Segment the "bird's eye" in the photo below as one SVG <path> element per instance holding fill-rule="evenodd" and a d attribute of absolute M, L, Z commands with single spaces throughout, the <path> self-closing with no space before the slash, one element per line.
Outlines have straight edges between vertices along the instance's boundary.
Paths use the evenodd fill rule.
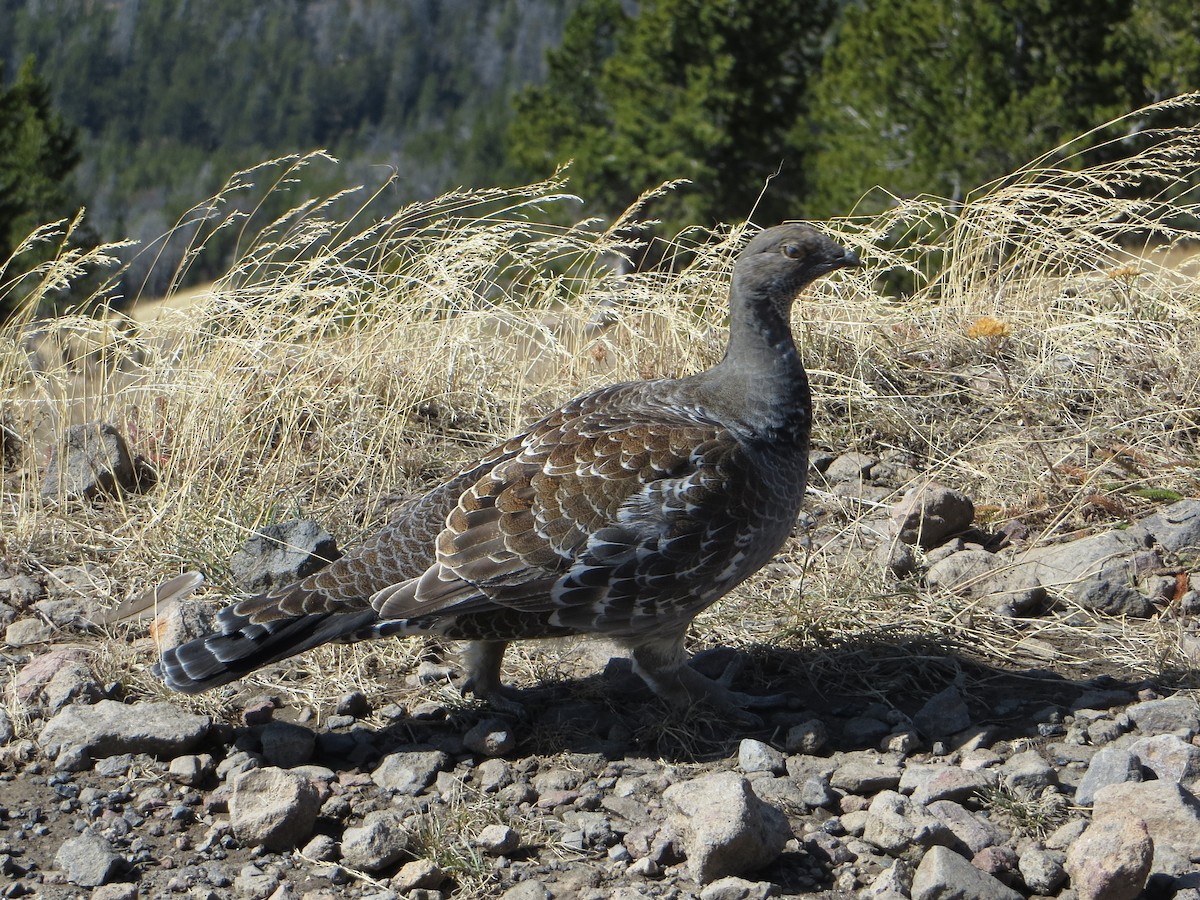
<path fill-rule="evenodd" d="M 802 251 L 799 245 L 792 243 L 782 244 L 781 251 L 783 255 L 790 259 L 797 259 L 801 257 Z"/>

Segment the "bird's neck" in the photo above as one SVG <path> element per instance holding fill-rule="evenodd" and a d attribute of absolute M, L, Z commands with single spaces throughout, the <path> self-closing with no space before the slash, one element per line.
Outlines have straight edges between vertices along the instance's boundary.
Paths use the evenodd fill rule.
<path fill-rule="evenodd" d="M 807 435 L 811 402 L 807 377 L 785 313 L 772 305 L 764 304 L 735 304 L 731 311 L 729 344 L 724 359 L 705 374 L 711 389 L 720 399 L 728 414 L 754 432 L 784 438 L 802 432 Z"/>

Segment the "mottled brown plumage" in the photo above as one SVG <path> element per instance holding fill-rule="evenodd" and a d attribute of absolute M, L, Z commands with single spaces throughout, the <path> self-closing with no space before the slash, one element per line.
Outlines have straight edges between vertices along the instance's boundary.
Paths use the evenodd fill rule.
<path fill-rule="evenodd" d="M 583 633 L 601 633 L 630 647 L 638 673 L 666 699 L 683 704 L 707 695 L 726 706 L 753 702 L 687 668 L 682 644 L 687 627 L 697 614 L 763 565 L 786 540 L 800 508 L 805 482 L 810 415 L 808 384 L 788 325 L 792 301 L 809 282 L 837 268 L 859 264 L 856 256 L 806 225 L 784 225 L 759 233 L 738 256 L 731 289 L 730 344 L 718 366 L 688 378 L 612 385 L 571 401 L 404 508 L 372 539 L 323 570 L 294 584 L 236 603 L 219 614 L 220 631 L 164 652 L 160 669 L 171 688 L 194 693 L 233 680 L 249 671 L 330 641 L 429 633 L 473 642 L 467 653 L 469 684 L 477 694 L 496 696 L 502 652 L 511 640 Z"/>

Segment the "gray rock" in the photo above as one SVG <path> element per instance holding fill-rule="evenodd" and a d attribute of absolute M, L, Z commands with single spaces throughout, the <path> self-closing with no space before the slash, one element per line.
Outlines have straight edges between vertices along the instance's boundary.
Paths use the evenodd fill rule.
<path fill-rule="evenodd" d="M 135 487 L 139 478 L 124 438 L 113 426 L 105 423 L 93 423 L 69 427 L 61 446 L 53 447 L 47 471 L 41 487 L 42 499 L 91 499 L 102 494 L 115 495 Z"/>
<path fill-rule="evenodd" d="M 341 847 L 343 861 L 351 867 L 371 872 L 379 871 L 390 866 L 403 857 L 408 845 L 408 835 L 405 829 L 402 814 L 393 810 L 376 810 L 366 814 L 361 826 L 346 829 L 343 835 Z"/>
<path fill-rule="evenodd" d="M 781 752 L 760 741 L 748 738 L 741 740 L 739 747 L 738 766 L 745 773 L 752 773 L 767 772 L 775 774 L 782 774 L 786 771 L 785 760 Z"/>
<path fill-rule="evenodd" d="M 1076 805 L 1091 806 L 1097 791 L 1108 785 L 1142 781 L 1141 763 L 1129 750 L 1115 747 L 1104 747 L 1094 754 L 1086 772 L 1076 789 L 1075 796 Z"/>
<path fill-rule="evenodd" d="M 421 889 L 434 890 L 440 887 L 446 878 L 446 872 L 433 861 L 426 859 L 419 859 L 404 864 L 397 873 L 389 881 L 389 886 L 402 895 L 406 895 L 410 892 Z"/>
<path fill-rule="evenodd" d="M 347 715 L 356 718 L 362 718 L 369 715 L 372 708 L 369 698 L 361 691 L 356 690 L 347 693 L 340 697 L 335 706 L 335 714 L 340 715 Z"/>
<path fill-rule="evenodd" d="M 8 713 L 4 707 L 0 705 L 0 747 L 12 740 L 15 734 L 14 726 Z"/>
<path fill-rule="evenodd" d="M 272 895 L 280 885 L 279 877 L 252 864 L 248 864 L 242 868 L 234 882 L 234 887 L 239 896 L 252 900 L 262 900 Z"/>
<path fill-rule="evenodd" d="M 1015 754 L 1003 763 L 1000 768 L 1002 781 L 1005 787 L 1013 791 L 1023 791 L 1029 793 L 1039 793 L 1045 788 L 1056 782 L 1056 771 L 1036 750 L 1028 750 Z"/>
<path fill-rule="evenodd" d="M 14 575 L 0 578 L 0 602 L 19 608 L 31 606 L 44 595 L 45 591 L 43 584 L 27 575 Z"/>
<path fill-rule="evenodd" d="M 432 783 L 437 773 L 449 767 L 451 763 L 450 757 L 442 751 L 426 748 L 397 751 L 383 758 L 371 774 L 372 780 L 381 788 L 405 795 L 417 795 Z"/>
<path fill-rule="evenodd" d="M 539 880 L 527 880 L 519 883 L 508 889 L 500 896 L 499 900 L 550 900 L 550 894 L 548 890 Z"/>
<path fill-rule="evenodd" d="M 1098 816 L 1067 853 L 1065 867 L 1070 876 L 1072 886 L 1079 900 L 1132 900 L 1140 894 L 1152 870 L 1153 844 L 1145 822 L 1132 815 Z"/>
<path fill-rule="evenodd" d="M 984 550 L 965 549 L 938 561 L 929 568 L 926 577 L 931 587 L 943 589 L 963 597 L 980 600 L 996 611 L 1009 616 L 1026 615 L 1040 608 L 1046 602 L 1047 592 L 1030 567 L 1026 565 L 1016 565 Z"/>
<path fill-rule="evenodd" d="M 912 900 L 1023 900 L 1022 895 L 992 876 L 977 869 L 967 860 L 945 847 L 935 846 L 925 853 L 914 875 L 911 894 Z"/>
<path fill-rule="evenodd" d="M 508 854 L 520 847 L 520 835 L 512 828 L 506 825 L 498 824 L 493 824 L 485 827 L 475 836 L 473 843 L 486 853 L 495 856 Z"/>
<path fill-rule="evenodd" d="M 1167 733 L 1139 739 L 1130 746 L 1129 751 L 1142 765 L 1153 772 L 1157 778 L 1180 783 L 1191 788 L 1200 777 L 1200 748 L 1193 745 L 1174 734 Z"/>
<path fill-rule="evenodd" d="M 188 752 L 207 735 L 212 725 L 211 717 L 186 713 L 168 702 L 125 704 L 110 700 L 102 700 L 92 706 L 68 705 L 45 725 L 39 737 L 39 742 L 48 755 L 57 755 L 69 748 L 82 755 L 96 758 L 127 753 L 145 753 L 161 757 L 172 757 Z"/>
<path fill-rule="evenodd" d="M 1067 873 L 1065 867 L 1066 854 L 1061 851 L 1048 850 L 1031 847 L 1020 855 L 1018 869 L 1026 886 L 1035 893 L 1043 895 L 1054 895 L 1067 879 Z"/>
<path fill-rule="evenodd" d="M 957 686 L 951 685 L 929 699 L 913 717 L 913 723 L 921 733 L 931 740 L 943 740 L 967 728 L 972 723 L 968 707 Z"/>
<path fill-rule="evenodd" d="M 271 722 L 264 727 L 260 736 L 264 761 L 269 766 L 284 768 L 292 768 L 304 765 L 310 761 L 313 755 L 316 743 L 316 737 L 312 730 L 300 725 L 284 722 Z"/>
<path fill-rule="evenodd" d="M 896 788 L 900 782 L 902 771 L 899 766 L 887 764 L 873 764 L 865 761 L 851 760 L 839 766 L 833 773 L 829 781 L 833 787 L 845 792 L 858 795 L 871 795 L 883 790 L 890 790 Z"/>
<path fill-rule="evenodd" d="M 885 722 L 872 716 L 857 716 L 846 720 L 842 727 L 842 743 L 845 748 L 868 748 L 876 746 L 880 739 L 890 732 L 890 726 Z"/>
<path fill-rule="evenodd" d="M 233 782 L 229 805 L 229 819 L 232 830 L 242 842 L 278 851 L 298 846 L 309 837 L 321 806 L 317 790 L 308 778 L 274 767 L 262 767 L 243 772 Z"/>
<path fill-rule="evenodd" d="M 814 754 L 818 752 L 827 744 L 829 737 L 828 730 L 823 721 L 816 719 L 811 719 L 791 727 L 787 732 L 784 743 L 785 751 L 791 753 Z"/>
<path fill-rule="evenodd" d="M 800 796 L 803 803 L 812 808 L 831 808 L 837 803 L 838 795 L 831 789 L 830 776 L 826 774 L 816 774 L 806 778 L 800 782 Z"/>
<path fill-rule="evenodd" d="M 968 529 L 974 517 L 974 506 L 970 498 L 960 492 L 934 483 L 911 488 L 892 510 L 891 519 L 891 533 L 897 535 L 901 541 L 928 549 L 944 543 L 947 538 Z"/>
<path fill-rule="evenodd" d="M 958 803 L 947 800 L 939 800 L 929 804 L 928 811 L 946 824 L 956 839 L 962 843 L 973 856 L 987 847 L 1001 845 L 1010 840 L 1010 834 L 990 820 L 974 814 Z"/>
<path fill-rule="evenodd" d="M 1157 871 L 1168 871 L 1170 867 L 1158 864 L 1160 857 L 1165 858 L 1172 851 L 1185 860 L 1200 859 L 1200 804 L 1195 796 L 1178 784 L 1159 780 L 1112 785 L 1100 789 L 1095 795 L 1093 805 L 1093 823 L 1103 818 L 1128 818 L 1135 815 L 1144 822 L 1153 841 Z"/>
<path fill-rule="evenodd" d="M 768 882 L 754 882 L 731 876 L 717 880 L 706 886 L 700 891 L 700 900 L 765 900 L 769 898 L 779 896 L 780 890 L 778 886 Z"/>
<path fill-rule="evenodd" d="M 5 643 L 14 647 L 21 647 L 50 642 L 54 636 L 54 628 L 39 618 L 26 618 L 17 620 L 8 626 L 5 631 Z"/>
<path fill-rule="evenodd" d="M 1193 499 L 1180 501 L 1141 520 L 1138 524 L 1139 529 L 1150 534 L 1158 543 L 1169 551 L 1175 553 L 1185 550 L 1193 550 L 1200 549 L 1200 501 Z"/>
<path fill-rule="evenodd" d="M 1066 594 L 1087 608 L 1111 614 L 1148 616 L 1153 608 L 1149 600 L 1130 587 L 1137 577 L 1132 557 L 1146 546 L 1147 535 L 1138 528 L 1119 531 L 1110 531 L 1069 542 L 1030 550 L 1024 558 L 1025 564 L 1032 567 L 1032 573 L 1044 586 Z"/>
<path fill-rule="evenodd" d="M 193 598 L 184 598 L 170 604 L 158 614 L 154 624 L 160 644 L 165 647 L 176 647 L 195 638 L 218 630 L 216 624 L 216 614 L 212 603 Z"/>
<path fill-rule="evenodd" d="M 897 792 L 888 790 L 876 795 L 867 810 L 867 818 L 863 833 L 863 839 L 890 854 L 900 854 L 915 844 L 924 847 L 954 844 L 955 837 L 945 823 Z"/>
<path fill-rule="evenodd" d="M 990 769 L 967 770 L 956 766 L 931 766 L 927 767 L 907 766 L 900 784 L 901 793 L 907 793 L 911 790 L 913 800 L 918 804 L 924 806 L 940 800 L 962 801 L 979 797 L 997 786 L 999 778 L 997 773 Z"/>
<path fill-rule="evenodd" d="M 74 702 L 93 703 L 100 699 L 104 691 L 88 665 L 81 662 L 67 662 L 53 674 L 42 690 L 43 705 L 47 713 L 54 714 Z"/>
<path fill-rule="evenodd" d="M 467 731 L 463 738 L 464 746 L 469 750 L 482 756 L 497 757 L 511 752 L 516 746 L 516 738 L 510 726 L 502 720 L 493 718 L 483 720 Z"/>
<path fill-rule="evenodd" d="M 1200 706 L 1188 697 L 1178 695 L 1166 698 L 1139 702 L 1126 708 L 1126 714 L 1137 730 L 1147 735 L 1170 733 L 1189 739 L 1200 731 Z"/>
<path fill-rule="evenodd" d="M 338 842 L 328 835 L 317 834 L 305 844 L 301 852 L 305 857 L 322 862 L 331 862 L 337 859 L 339 855 Z"/>
<path fill-rule="evenodd" d="M 340 557 L 335 539 L 317 523 L 310 520 L 294 520 L 262 528 L 253 536 L 230 558 L 230 570 L 240 585 L 251 591 L 264 591 L 275 585 L 285 584 L 312 574 Z"/>
<path fill-rule="evenodd" d="M 55 866 L 65 872 L 67 880 L 76 885 L 91 887 L 102 885 L 115 877 L 122 867 L 123 861 L 112 849 L 105 839 L 91 832 L 86 832 L 67 840 L 59 847 L 55 857 Z"/>
<path fill-rule="evenodd" d="M 860 453 L 851 451 L 842 454 L 834 459 L 825 470 L 824 475 L 828 482 L 832 483 L 862 480 L 869 476 L 870 471 L 877 462 L 876 458 Z"/>
<path fill-rule="evenodd" d="M 485 760 L 475 767 L 473 776 L 479 789 L 485 793 L 494 793 L 512 784 L 514 779 L 512 768 L 506 761 L 494 758 Z"/>
<path fill-rule="evenodd" d="M 663 794 L 669 822 L 677 834 L 681 835 L 690 873 L 701 886 L 728 875 L 742 875 L 767 865 L 778 857 L 791 835 L 786 817 L 779 811 L 761 801 L 753 792 L 745 779 L 733 772 L 717 772 L 672 785 Z"/>
<path fill-rule="evenodd" d="M 198 786 L 215 775 L 215 765 L 212 756 L 208 754 L 186 755 L 173 758 L 168 767 L 168 775 L 174 781 L 181 784 L 192 786 Z"/>

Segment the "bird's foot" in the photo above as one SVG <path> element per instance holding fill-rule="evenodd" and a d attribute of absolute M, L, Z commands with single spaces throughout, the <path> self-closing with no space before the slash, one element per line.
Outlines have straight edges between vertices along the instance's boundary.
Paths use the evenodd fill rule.
<path fill-rule="evenodd" d="M 466 677 L 461 691 L 484 701 L 498 713 L 520 719 L 528 718 L 528 711 L 514 690 L 502 684 L 500 676 L 501 662 L 507 643 L 476 641 L 467 645 L 462 654 Z"/>
<path fill-rule="evenodd" d="M 743 727 L 756 728 L 763 726 L 763 719 L 748 710 L 770 708 L 788 705 L 791 698 L 784 694 L 758 695 L 732 690 L 732 682 L 742 667 L 739 659 L 733 659 L 718 678 L 710 678 L 693 668 L 681 659 L 669 665 L 653 665 L 657 660 L 647 654 L 634 652 L 635 669 L 651 688 L 670 705 L 684 710 L 699 706 L 715 710 L 732 723 Z"/>

